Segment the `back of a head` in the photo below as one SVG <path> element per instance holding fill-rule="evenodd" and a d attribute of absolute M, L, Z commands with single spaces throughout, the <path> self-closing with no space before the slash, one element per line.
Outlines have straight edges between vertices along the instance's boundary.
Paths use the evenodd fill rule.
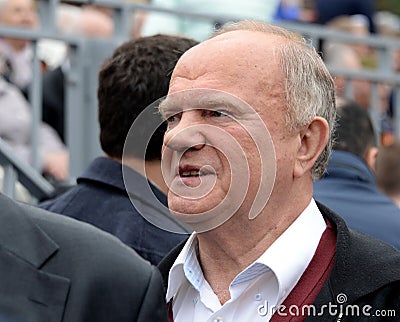
<path fill-rule="evenodd" d="M 338 16 L 330 20 L 326 25 L 331 28 L 342 31 L 347 32 L 360 36 L 364 36 L 369 34 L 369 23 L 367 17 L 363 15 L 358 14 L 356 15 L 344 15 Z"/>
<path fill-rule="evenodd" d="M 337 99 L 337 122 L 333 149 L 345 151 L 352 153 L 362 158 L 364 158 L 368 148 L 377 146 L 377 140 L 371 119 L 367 110 L 352 101 L 343 99 Z"/>
<path fill-rule="evenodd" d="M 391 144 L 387 146 L 380 147 L 376 163 L 376 174 L 378 185 L 383 192 L 392 197 L 399 196 L 400 194 L 400 141 L 396 141 Z"/>
<path fill-rule="evenodd" d="M 131 126 L 140 113 L 149 105 L 167 94 L 172 71 L 180 56 L 187 50 L 198 43 L 194 40 L 182 37 L 165 35 L 156 35 L 128 41 L 117 48 L 111 57 L 104 62 L 99 74 L 98 100 L 99 106 L 100 140 L 103 151 L 112 157 L 121 159 L 126 138 Z M 160 160 L 165 124 L 162 124 L 153 135 L 146 150 L 146 160 Z M 142 158 L 141 149 L 130 151 L 133 156 Z"/>
<path fill-rule="evenodd" d="M 110 37 L 113 32 L 113 22 L 112 18 L 101 11 L 87 6 L 81 7 L 69 4 L 61 3 L 57 8 L 57 15 L 56 19 L 57 23 L 57 30 L 63 34 L 78 35 L 88 37 Z"/>
<path fill-rule="evenodd" d="M 325 42 L 323 49 L 323 58 L 326 64 L 331 67 L 340 68 L 351 70 L 358 70 L 362 68 L 361 62 L 359 57 L 355 51 L 352 47 L 346 44 L 335 42 Z"/>

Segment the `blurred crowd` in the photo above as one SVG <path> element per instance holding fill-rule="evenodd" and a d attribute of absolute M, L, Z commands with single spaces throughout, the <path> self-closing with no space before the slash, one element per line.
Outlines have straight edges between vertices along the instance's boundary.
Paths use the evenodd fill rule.
<path fill-rule="evenodd" d="M 245 17 L 272 22 L 286 21 L 311 24 L 322 24 L 332 29 L 362 37 L 374 34 L 396 39 L 400 37 L 400 18 L 391 12 L 378 12 L 373 0 L 348 1 L 344 0 L 283 0 L 264 1 L 254 0 L 245 2 L 237 1 L 195 1 L 153 0 L 140 2 L 172 9 L 178 9 L 222 17 L 219 21 L 210 22 L 161 13 L 143 12 L 136 12 L 131 15 L 129 37 L 134 38 L 158 33 L 182 35 L 198 40 L 203 40 L 214 30 L 225 22 L 224 17 Z M 43 80 L 42 103 L 42 121 L 39 126 L 38 162 L 39 170 L 45 177 L 56 183 L 69 179 L 69 153 L 65 141 L 65 73 L 70 67 L 68 56 L 68 45 L 60 41 L 41 39 L 38 43 L 38 54 L 42 64 Z M 31 143 L 32 112 L 29 100 L 29 89 L 32 79 L 32 43 L 28 40 L 1 37 L 0 42 L 0 138 L 10 145 L 18 156 L 29 164 L 33 162 Z M 379 143 L 384 147 L 397 144 L 396 131 L 396 87 L 389 83 L 375 82 L 359 78 L 352 78 L 335 75 L 337 96 L 350 99 L 367 110 L 374 109 L 378 111 L 380 122 L 377 134 Z M 59 34 L 89 37 L 112 37 L 114 32 L 114 9 L 101 7 L 91 4 L 78 5 L 74 3 L 62 2 L 57 5 L 55 22 Z M 364 44 L 333 41 L 321 41 L 319 51 L 328 67 L 353 71 L 376 70 L 379 62 L 377 50 Z M 40 18 L 38 12 L 38 3 L 33 0 L 0 0 L 0 25 L 34 30 L 40 27 Z M 397 73 L 400 69 L 400 48 L 393 48 L 391 66 L 392 70 Z M 377 89 L 379 102 L 370 100 L 375 87 Z M 387 180 L 377 180 L 383 185 Z M 381 168 L 377 175 L 384 174 Z"/>

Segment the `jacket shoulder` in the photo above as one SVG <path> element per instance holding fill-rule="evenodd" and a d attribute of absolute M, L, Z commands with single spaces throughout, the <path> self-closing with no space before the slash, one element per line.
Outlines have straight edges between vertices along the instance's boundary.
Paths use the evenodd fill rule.
<path fill-rule="evenodd" d="M 138 254 L 115 237 L 93 226 L 65 216 L 60 216 L 32 206 L 22 206 L 24 210 L 29 212 L 33 222 L 59 246 L 58 250 L 51 259 L 42 269 L 50 273 L 59 275 L 69 279 L 71 284 L 65 311 L 65 321 L 79 321 L 79 315 L 84 311 L 91 320 L 108 322 L 115 321 L 166 321 L 166 310 L 162 283 L 159 271 L 142 258 Z"/>

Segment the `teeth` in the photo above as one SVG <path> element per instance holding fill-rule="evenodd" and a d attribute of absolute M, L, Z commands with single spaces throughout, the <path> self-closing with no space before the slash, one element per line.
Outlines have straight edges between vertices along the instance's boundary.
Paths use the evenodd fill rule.
<path fill-rule="evenodd" d="M 182 177 L 199 176 L 200 175 L 200 171 L 196 170 L 191 170 L 193 171 L 183 171 L 181 174 Z"/>

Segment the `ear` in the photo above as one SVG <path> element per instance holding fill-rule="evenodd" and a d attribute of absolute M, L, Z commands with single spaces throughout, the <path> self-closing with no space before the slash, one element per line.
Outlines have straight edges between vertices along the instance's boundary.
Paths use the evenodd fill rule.
<path fill-rule="evenodd" d="M 300 138 L 300 145 L 297 151 L 297 155 L 295 163 L 294 172 L 294 177 L 300 177 L 311 170 L 315 162 L 325 147 L 328 141 L 329 137 L 329 127 L 327 122 L 324 118 L 320 117 L 315 117 L 310 123 L 301 130 L 299 134 Z"/>
<path fill-rule="evenodd" d="M 364 158 L 365 161 L 370 169 L 374 172 L 376 171 L 376 162 L 378 154 L 378 148 L 376 147 L 369 147 L 366 152 Z"/>

